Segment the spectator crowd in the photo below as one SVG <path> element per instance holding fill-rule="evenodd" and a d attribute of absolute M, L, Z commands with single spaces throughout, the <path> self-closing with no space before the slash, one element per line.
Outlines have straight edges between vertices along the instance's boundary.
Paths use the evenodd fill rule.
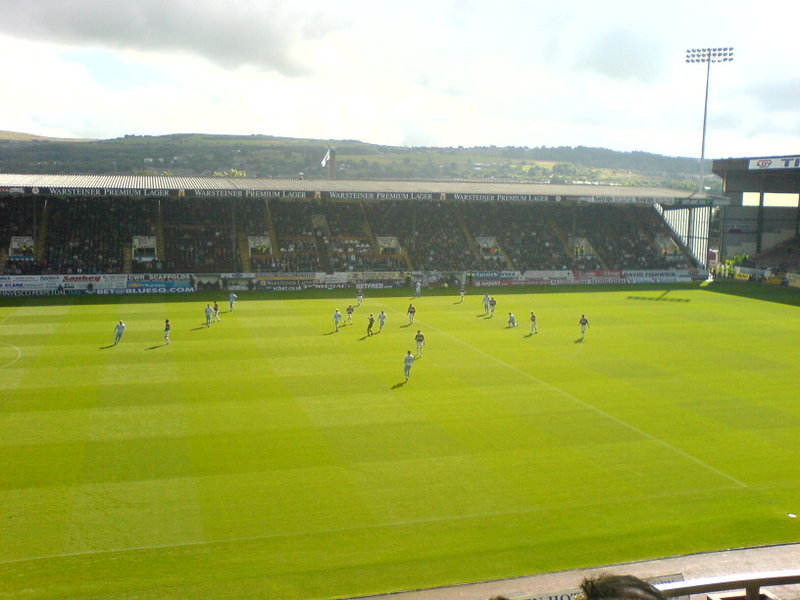
<path fill-rule="evenodd" d="M 164 272 L 299 272 L 436 270 L 441 271 L 603 269 L 659 269 L 689 265 L 689 259 L 667 261 L 656 240 L 672 236 L 659 214 L 647 205 L 596 205 L 587 203 L 420 201 L 385 200 L 364 202 L 261 199 L 38 197 L 15 196 L 0 198 L 0 266 L 5 274 Z M 150 236 L 158 240 L 154 260 L 133 261 L 131 249 L 133 236 Z M 9 256 L 11 237 L 29 236 L 36 244 L 21 256 Z M 271 241 L 250 248 L 250 235 Z M 396 240 L 396 245 L 379 248 L 378 239 Z"/>

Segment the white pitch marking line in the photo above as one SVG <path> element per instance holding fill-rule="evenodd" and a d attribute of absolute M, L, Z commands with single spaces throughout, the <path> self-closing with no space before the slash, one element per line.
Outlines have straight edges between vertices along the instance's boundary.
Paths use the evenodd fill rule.
<path fill-rule="evenodd" d="M 13 348 L 17 352 L 17 356 L 8 362 L 4 364 L 0 365 L 0 369 L 5 368 L 13 364 L 21 358 L 23 353 L 22 353 L 21 349 L 16 346 L 4 342 L 0 342 L 0 344 Z"/>
<path fill-rule="evenodd" d="M 611 500 L 580 502 L 543 506 L 525 509 L 465 514 L 442 518 L 442 517 L 415 519 L 358 525 L 349 527 L 325 528 L 277 533 L 270 533 L 258 535 L 147 545 L 107 548 L 72 552 L 57 553 L 23 557 L 0 562 L 0 566 L 4 566 L 33 561 L 70 558 L 128 552 L 143 552 L 157 550 L 173 549 L 257 541 L 302 536 L 332 534 L 378 528 L 403 527 L 433 523 L 464 521 L 477 518 L 532 514 L 554 510 L 576 509 L 614 503 L 616 499 Z M 726 486 L 650 495 L 637 498 L 626 498 L 629 500 L 646 501 L 659 498 L 667 498 L 705 494 L 710 492 L 721 493 L 730 489 Z"/>
<path fill-rule="evenodd" d="M 17 351 L 17 356 L 9 362 L 0 366 L 0 368 L 4 368 L 9 366 L 13 364 L 21 358 L 22 354 L 21 349 L 14 345 L 4 342 L 0 342 L 2 344 L 12 348 Z M 8 319 L 12 315 L 9 312 L 0 322 L 1 327 Z"/>
<path fill-rule="evenodd" d="M 681 456 L 725 478 L 743 488 L 748 488 L 746 484 L 696 457 L 691 455 L 671 444 L 580 399 L 561 389 L 513 366 L 450 334 L 424 322 L 420 321 L 425 327 L 438 332 L 509 369 L 539 384 L 608 419 L 638 434 L 667 448 Z"/>

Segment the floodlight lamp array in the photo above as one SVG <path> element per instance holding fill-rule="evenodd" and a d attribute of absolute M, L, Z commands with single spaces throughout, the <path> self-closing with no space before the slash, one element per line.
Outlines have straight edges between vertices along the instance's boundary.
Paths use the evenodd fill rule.
<path fill-rule="evenodd" d="M 733 60 L 734 56 L 734 47 L 721 47 L 719 48 L 710 48 L 688 49 L 686 52 L 686 63 L 705 63 L 728 62 Z"/>

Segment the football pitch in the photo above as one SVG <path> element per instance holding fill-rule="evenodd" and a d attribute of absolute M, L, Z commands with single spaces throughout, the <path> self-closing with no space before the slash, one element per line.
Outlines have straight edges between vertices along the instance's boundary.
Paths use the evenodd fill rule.
<path fill-rule="evenodd" d="M 356 302 L 354 292 L 242 293 L 232 313 L 224 295 L 0 299 L 0 599 L 318 599 L 358 596 L 723 549 L 794 542 L 800 535 L 800 438 L 800 292 L 731 282 L 706 285 L 490 290 L 498 305 L 493 318 L 484 316 L 480 289 L 471 289 L 462 304 L 452 288 L 411 300 L 407 290 L 368 291 L 351 324 L 334 331 L 332 313 Z M 419 328 L 427 340 L 405 383 L 402 361 Z M 367 315 L 384 310 L 389 318 L 379 334 L 366 336 Z M 204 306 L 217 298 L 222 321 L 205 327 Z M 120 344 L 113 346 L 115 325 L 121 318 L 128 326 Z M 163 345 L 163 320 L 172 321 L 171 345 Z M 408 326 L 405 310 L 411 301 L 417 307 L 416 322 Z M 530 334 L 529 311 L 536 311 L 539 334 Z M 581 342 L 578 321 L 584 313 L 590 326 Z M 508 311 L 515 313 L 520 326 L 507 328 Z"/>

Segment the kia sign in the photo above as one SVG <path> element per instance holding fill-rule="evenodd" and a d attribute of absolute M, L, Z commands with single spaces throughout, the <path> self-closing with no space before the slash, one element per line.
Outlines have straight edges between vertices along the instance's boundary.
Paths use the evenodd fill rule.
<path fill-rule="evenodd" d="M 750 159 L 748 169 L 753 170 L 778 169 L 800 169 L 800 156 L 790 156 L 788 157 L 780 157 L 764 158 Z"/>

